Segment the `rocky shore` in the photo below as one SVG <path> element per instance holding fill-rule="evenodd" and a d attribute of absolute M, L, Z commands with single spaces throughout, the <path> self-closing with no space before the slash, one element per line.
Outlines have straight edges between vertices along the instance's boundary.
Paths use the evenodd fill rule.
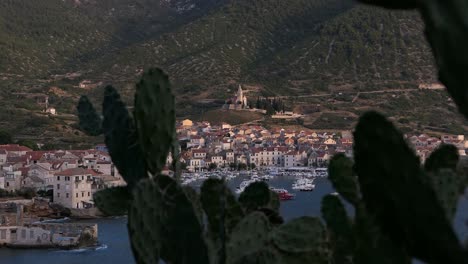
<path fill-rule="evenodd" d="M 0 247 L 3 246 L 13 248 L 54 248 L 71 249 L 89 247 L 95 247 L 98 243 L 98 225 L 93 223 L 81 222 L 70 222 L 69 219 L 87 219 L 96 218 L 101 216 L 99 212 L 95 210 L 80 211 L 72 210 L 56 204 L 51 203 L 44 199 L 33 199 L 29 201 L 27 200 L 5 201 L 0 204 Z"/>

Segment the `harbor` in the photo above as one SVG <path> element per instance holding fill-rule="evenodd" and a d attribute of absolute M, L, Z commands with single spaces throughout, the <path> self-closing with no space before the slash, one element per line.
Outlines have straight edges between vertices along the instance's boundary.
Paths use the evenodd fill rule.
<path fill-rule="evenodd" d="M 28 263 L 32 262 L 40 264 L 45 263 L 62 263 L 79 264 L 83 263 L 92 264 L 112 263 L 115 264 L 131 264 L 135 263 L 131 250 L 127 230 L 127 217 L 114 217 L 89 220 L 82 220 L 78 223 L 97 223 L 99 228 L 99 241 L 98 245 L 93 247 L 70 250 L 54 249 L 22 249 L 0 248 L 0 258 L 3 263 Z M 269 185 L 279 189 L 284 189 L 295 196 L 293 200 L 282 201 L 280 205 L 280 213 L 286 221 L 302 216 L 321 216 L 320 209 L 322 196 L 336 192 L 326 177 L 316 177 L 314 180 L 315 187 L 313 191 L 303 191 L 292 189 L 293 184 L 298 179 L 291 175 L 287 175 L 281 176 L 277 175 L 268 181 Z M 454 224 L 457 234 L 461 237 L 467 237 L 468 231 L 465 222 L 468 218 L 468 197 L 465 196 L 460 202 Z M 250 178 L 241 172 L 238 176 L 234 177 L 227 181 L 227 185 L 234 191 L 242 182 Z M 201 186 L 203 180 L 199 179 L 191 182 L 191 186 Z M 347 205 L 348 213 L 352 214 L 352 207 Z M 66 220 L 70 223 L 74 220 Z"/>

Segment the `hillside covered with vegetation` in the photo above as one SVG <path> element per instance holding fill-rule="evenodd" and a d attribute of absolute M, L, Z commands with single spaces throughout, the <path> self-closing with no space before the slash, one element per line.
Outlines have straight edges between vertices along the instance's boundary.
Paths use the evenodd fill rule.
<path fill-rule="evenodd" d="M 421 83 L 433 83 L 436 79 L 432 56 L 423 34 L 423 25 L 418 14 L 414 12 L 389 12 L 381 9 L 363 6 L 347 0 L 293 0 L 289 1 L 271 0 L 174 0 L 168 1 L 138 0 L 64 0 L 6 0 L 0 2 L 0 85 L 2 100 L 11 100 L 11 111 L 19 111 L 12 93 L 34 91 L 48 94 L 61 113 L 76 114 L 74 106 L 80 94 L 88 94 L 96 103 L 102 99 L 104 84 L 113 83 L 131 105 L 134 83 L 144 69 L 153 66 L 160 67 L 168 73 L 173 81 L 180 118 L 219 107 L 219 104 L 203 105 L 203 101 L 223 100 L 232 94 L 239 83 L 252 87 L 248 94 L 252 98 L 259 96 L 297 96 L 319 94 L 330 94 L 329 98 L 317 98 L 324 111 L 347 111 L 355 114 L 370 104 L 378 103 L 384 97 L 372 94 L 367 95 L 368 99 L 354 100 L 356 109 L 330 105 L 336 94 L 391 89 L 414 89 Z M 425 128 L 441 122 L 422 116 L 422 111 L 416 111 L 411 119 L 432 120 L 418 125 Z M 288 98 L 288 107 L 305 108 L 314 100 L 301 100 L 298 105 L 292 105 L 293 98 Z M 81 89 L 77 86 L 83 79 L 99 85 L 92 89 Z M 328 123 L 310 117 L 306 122 L 326 128 Z M 403 118 L 393 110 L 385 112 L 388 107 L 383 107 L 383 112 L 396 118 Z M 52 92 L 51 87 L 58 87 L 63 93 Z M 466 125 L 459 120 L 457 127 Z M 395 96 L 397 102 L 403 96 Z"/>

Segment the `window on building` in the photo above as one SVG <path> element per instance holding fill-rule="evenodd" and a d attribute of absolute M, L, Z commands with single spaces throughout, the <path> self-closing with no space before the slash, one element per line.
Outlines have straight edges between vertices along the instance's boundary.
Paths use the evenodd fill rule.
<path fill-rule="evenodd" d="M 57 197 L 60 198 L 60 193 L 57 193 Z"/>
<path fill-rule="evenodd" d="M 0 239 L 6 239 L 6 231 L 8 230 L 0 230 Z"/>
<path fill-rule="evenodd" d="M 84 197 L 84 192 L 82 192 L 82 197 Z"/>
<path fill-rule="evenodd" d="M 8 183 L 7 181 L 6 186 L 9 187 L 10 185 L 9 181 Z"/>
<path fill-rule="evenodd" d="M 88 197 L 90 197 L 90 192 L 88 192 Z"/>
<path fill-rule="evenodd" d="M 78 193 L 76 193 L 76 198 L 78 198 Z"/>
<path fill-rule="evenodd" d="M 60 188 L 60 184 L 57 184 L 57 190 L 61 189 Z"/>
<path fill-rule="evenodd" d="M 66 198 L 69 198 L 69 193 L 66 193 Z"/>
<path fill-rule="evenodd" d="M 60 176 L 57 176 L 57 181 L 60 181 Z"/>
<path fill-rule="evenodd" d="M 30 236 L 29 234 L 30 239 L 33 239 L 34 237 L 34 230 L 30 230 Z"/>
<path fill-rule="evenodd" d="M 21 231 L 21 237 L 22 239 L 26 239 L 26 231 L 27 230 L 23 229 Z"/>

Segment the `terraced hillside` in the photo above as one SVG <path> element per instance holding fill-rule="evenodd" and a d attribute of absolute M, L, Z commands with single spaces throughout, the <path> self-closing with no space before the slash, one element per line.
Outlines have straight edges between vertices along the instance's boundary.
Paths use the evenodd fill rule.
<path fill-rule="evenodd" d="M 206 15 L 172 31 L 150 40 L 130 46 L 120 52 L 118 56 L 110 55 L 95 61 L 93 67 L 101 67 L 114 75 L 129 76 L 150 65 L 157 65 L 167 70 L 182 92 L 187 85 L 193 93 L 189 97 L 199 94 L 203 97 L 207 97 L 206 90 L 210 91 L 210 96 L 220 98 L 224 97 L 227 84 L 231 82 L 256 83 L 264 86 L 266 92 L 278 94 L 301 94 L 315 92 L 335 87 L 355 86 L 359 89 L 367 89 L 381 86 L 408 83 L 430 82 L 434 80 L 434 69 L 430 52 L 422 33 L 422 24 L 415 13 L 393 13 L 374 8 L 356 6 L 349 1 L 337 0 L 312 1 L 298 0 L 288 1 L 270 0 L 256 1 L 238 0 L 215 9 Z"/>
<path fill-rule="evenodd" d="M 340 14 L 332 19 L 318 25 L 315 32 L 299 42 L 293 47 L 278 54 L 273 61 L 267 61 L 260 64 L 256 71 L 258 79 L 266 80 L 275 72 L 277 77 L 275 81 L 299 93 L 309 93 L 317 90 L 335 87 L 342 88 L 350 85 L 360 90 L 375 89 L 381 87 L 391 88 L 396 84 L 408 82 L 412 83 L 431 82 L 435 81 L 435 71 L 430 50 L 423 36 L 423 25 L 416 14 L 407 12 L 390 12 L 376 8 L 356 7 Z"/>
<path fill-rule="evenodd" d="M 242 82 L 251 79 L 251 75 L 255 74 L 254 66 L 263 61 L 270 61 L 281 51 L 290 49 L 300 41 L 314 34 L 316 26 L 322 22 L 330 19 L 353 6 L 351 2 L 340 0 L 329 0 L 317 1 L 295 0 L 291 1 L 269 0 L 256 1 L 240 0 L 231 2 L 213 10 L 206 15 L 173 31 L 148 41 L 131 46 L 123 50 L 116 58 L 105 57 L 94 63 L 119 74 L 130 74 L 135 72 L 135 68 L 144 68 L 150 65 L 157 65 L 167 70 L 180 87 L 187 85 L 196 85 L 207 88 L 218 87 L 224 87 L 230 81 Z"/>
<path fill-rule="evenodd" d="M 321 127 L 327 126 L 349 128 L 356 116 L 367 106 L 380 106 L 385 97 L 375 94 L 368 94 L 368 99 L 362 100 L 356 93 L 366 91 L 416 88 L 418 84 L 434 82 L 436 76 L 430 51 L 423 36 L 423 27 L 418 14 L 410 12 L 394 12 L 358 5 L 348 0 L 76 0 L 2 0 L 0 6 L 0 100 L 9 100 L 13 112 L 17 103 L 11 93 L 29 91 L 49 93 L 51 87 L 58 87 L 66 92 L 67 96 L 50 94 L 60 113 L 74 114 L 74 102 L 80 93 L 88 93 L 97 103 L 101 101 L 102 87 L 86 90 L 77 88 L 79 82 L 85 80 L 114 84 L 131 105 L 134 90 L 133 83 L 145 67 L 158 66 L 168 72 L 174 85 L 180 118 L 218 108 L 225 98 L 231 95 L 238 83 L 244 84 L 251 99 L 259 94 L 295 96 L 326 94 L 331 96 L 299 101 L 289 98 L 291 106 L 299 109 L 314 108 L 321 104 L 324 115 L 312 113 L 305 121 L 306 125 Z M 413 111 L 409 124 L 413 127 L 430 127 L 442 123 L 430 118 L 423 111 Z M 339 93 L 343 93 L 356 102 L 331 103 Z M 388 114 L 398 119 L 404 118 L 393 108 Z M 405 98 L 396 96 L 396 105 Z M 467 124 L 457 123 L 457 131 Z M 446 132 L 452 125 L 444 123 Z M 453 120 L 437 116 L 437 120 Z M 338 120 L 347 120 L 343 126 Z M 450 115 L 452 111 L 444 111 L 445 115 Z M 63 125 L 73 128 L 70 122 Z"/>
<path fill-rule="evenodd" d="M 75 59 L 86 53 L 110 39 L 113 32 L 112 28 L 103 29 L 95 26 L 97 21 L 82 16 L 68 4 L 62 1 L 50 0 L 33 1 L 19 0 L 2 0 L 0 4 L 0 74 L 4 75 L 13 74 L 19 74 L 29 76 L 47 76 L 55 72 L 62 72 L 66 63 Z"/>

